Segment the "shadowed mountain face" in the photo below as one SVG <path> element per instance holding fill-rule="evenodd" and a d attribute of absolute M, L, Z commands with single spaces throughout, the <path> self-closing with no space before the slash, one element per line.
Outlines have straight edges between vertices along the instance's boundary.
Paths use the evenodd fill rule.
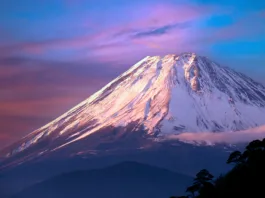
<path fill-rule="evenodd" d="M 188 184 L 192 181 L 192 178 L 187 176 L 156 167 L 134 162 L 123 162 L 123 163 L 102 169 L 83 171 L 79 171 L 63 174 L 32 186 L 26 189 L 11 198 L 45 198 L 49 197 L 64 198 L 85 198 L 89 197 L 94 198 L 104 198 L 108 197 L 123 198 L 144 198 L 148 197 L 157 198 L 169 197 L 169 196 L 183 193 Z"/>

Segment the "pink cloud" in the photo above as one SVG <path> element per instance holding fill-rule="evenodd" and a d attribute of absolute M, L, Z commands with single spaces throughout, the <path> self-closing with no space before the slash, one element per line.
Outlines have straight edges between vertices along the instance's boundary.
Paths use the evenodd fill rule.
<path fill-rule="evenodd" d="M 242 143 L 251 141 L 257 139 L 263 139 L 265 135 L 265 126 L 261 126 L 256 128 L 242 131 L 232 132 L 223 132 L 217 133 L 209 132 L 189 133 L 184 133 L 177 135 L 171 135 L 166 138 L 168 139 L 177 139 L 181 141 L 188 142 L 205 142 L 210 144 L 219 143 Z"/>
<path fill-rule="evenodd" d="M 194 31 L 192 28 L 177 28 L 179 27 L 172 28 L 167 32 L 160 35 L 149 35 L 142 37 L 133 37 L 138 33 L 151 31 L 157 28 L 162 28 L 174 24 L 180 24 L 194 20 L 197 20 L 201 17 L 207 16 L 214 8 L 206 7 L 191 6 L 189 5 L 174 6 L 167 4 L 161 5 L 154 5 L 138 10 L 137 15 L 133 21 L 125 25 L 121 25 L 110 28 L 104 31 L 106 34 L 102 34 L 97 43 L 103 43 L 114 42 L 106 47 L 103 47 L 91 46 L 92 50 L 88 52 L 92 57 L 102 61 L 106 61 L 122 59 L 132 59 L 136 60 L 136 59 L 146 55 L 158 55 L 166 53 L 175 53 L 183 51 L 196 50 L 195 44 L 189 43 L 189 38 L 193 37 Z M 113 37 L 111 36 L 118 33 L 118 37 Z"/>
<path fill-rule="evenodd" d="M 124 35 L 128 37 L 122 42 L 118 42 L 103 47 L 95 48 L 89 53 L 92 57 L 98 61 L 103 61 L 107 62 L 110 61 L 115 62 L 119 62 L 125 60 L 129 62 L 134 62 L 145 56 L 150 55 L 162 55 L 172 53 L 180 53 L 184 51 L 200 51 L 199 46 L 192 42 L 190 42 L 191 35 L 194 31 L 191 26 L 183 29 L 173 29 L 168 32 L 164 34 L 158 35 L 151 35 L 140 37 L 132 37 L 131 34 Z"/>

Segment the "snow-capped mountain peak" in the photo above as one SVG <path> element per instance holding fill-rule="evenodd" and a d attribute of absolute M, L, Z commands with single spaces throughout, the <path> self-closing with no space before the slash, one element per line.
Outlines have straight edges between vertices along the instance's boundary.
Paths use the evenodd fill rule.
<path fill-rule="evenodd" d="M 228 68 L 222 67 L 211 61 L 205 57 L 199 56 L 194 53 L 184 53 L 180 55 L 152 56 L 147 56 L 86 100 L 81 103 L 58 118 L 50 123 L 28 135 L 9 149 L 6 156 L 12 156 L 19 152 L 24 151 L 33 146 L 49 138 L 49 142 L 57 142 L 41 148 L 41 152 L 54 151 L 77 142 L 85 139 L 103 129 L 109 127 L 127 127 L 132 124 L 131 132 L 140 130 L 143 127 L 147 134 L 151 136 L 155 136 L 171 134 L 177 134 L 185 132 L 218 132 L 235 131 L 247 129 L 265 124 L 265 88 L 244 75 L 236 72 Z"/>

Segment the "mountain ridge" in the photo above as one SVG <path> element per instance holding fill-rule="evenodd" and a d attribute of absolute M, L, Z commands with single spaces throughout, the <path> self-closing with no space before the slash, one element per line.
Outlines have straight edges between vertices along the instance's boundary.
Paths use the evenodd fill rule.
<path fill-rule="evenodd" d="M 66 173 L 64 173 L 33 185 L 25 189 L 10 198 L 21 198 L 28 197 L 26 198 L 41 197 L 52 197 L 65 198 L 74 196 L 80 198 L 89 196 L 98 198 L 109 197 L 137 197 L 141 198 L 148 197 L 168 197 L 174 194 L 181 194 L 192 180 L 192 177 L 170 171 L 166 169 L 130 161 L 127 161 L 100 169 L 88 170 L 82 170 Z"/>

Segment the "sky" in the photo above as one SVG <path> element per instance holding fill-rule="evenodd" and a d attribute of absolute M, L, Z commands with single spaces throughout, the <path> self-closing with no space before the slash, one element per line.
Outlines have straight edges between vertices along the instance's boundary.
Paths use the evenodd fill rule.
<path fill-rule="evenodd" d="M 4 147 L 57 117 L 86 98 L 146 56 L 153 55 L 178 54 L 184 52 L 194 52 L 208 57 L 221 65 L 227 66 L 244 73 L 265 85 L 265 0 L 259 0 L 119 0 L 1 0 L 0 7 L 0 148 Z"/>

